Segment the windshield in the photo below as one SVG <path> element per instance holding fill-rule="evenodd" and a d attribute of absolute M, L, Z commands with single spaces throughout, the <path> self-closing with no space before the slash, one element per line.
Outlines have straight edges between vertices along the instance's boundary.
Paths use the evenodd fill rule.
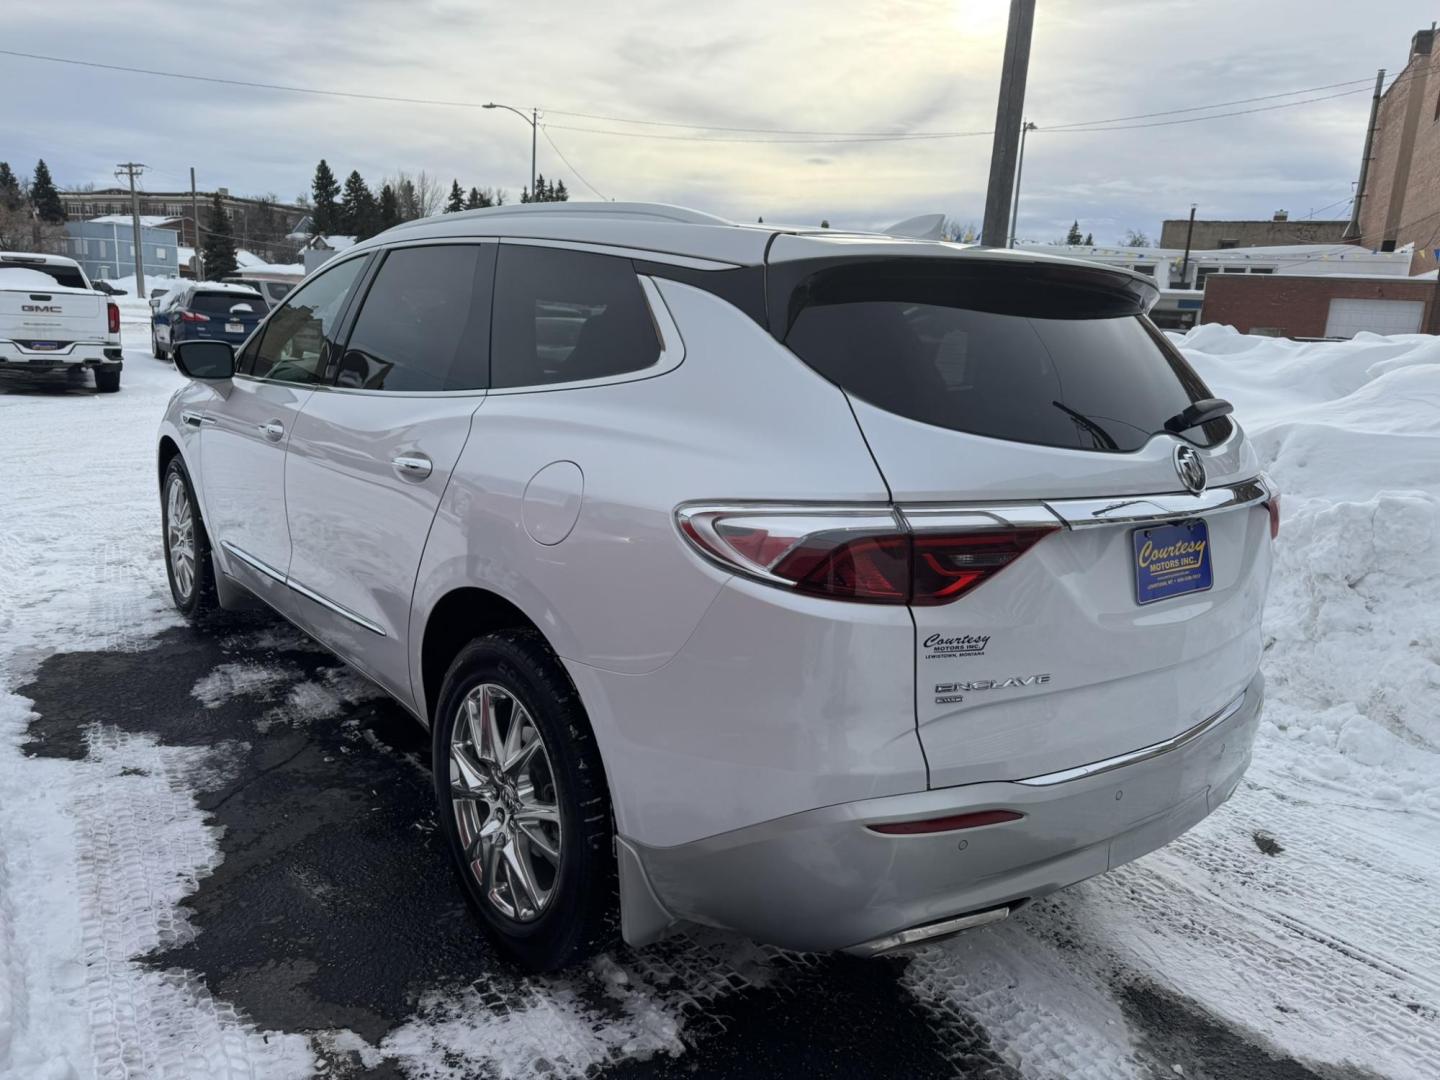
<path fill-rule="evenodd" d="M 235 292 L 196 292 L 191 298 L 188 306 L 191 311 L 209 315 L 230 315 L 233 307 L 238 304 L 250 305 L 251 312 L 234 312 L 235 317 L 258 318 L 267 311 L 266 304 L 260 295 Z"/>
<path fill-rule="evenodd" d="M 48 284 L 71 288 L 84 289 L 88 287 L 79 269 L 72 266 L 39 263 L 22 265 L 10 263 L 0 263 L 0 288 L 27 288 L 44 287 Z"/>
<path fill-rule="evenodd" d="M 1124 452 L 1137 450 L 1193 401 L 1211 396 L 1203 382 L 1141 312 L 1138 293 L 1108 292 L 1101 277 L 1086 279 L 1084 270 L 1072 281 L 1053 272 L 979 264 L 956 268 L 937 261 L 894 260 L 837 266 L 807 277 L 793 293 L 785 344 L 806 363 L 850 393 L 878 407 L 927 424 L 1001 439 L 1069 448 Z M 1232 429 L 1225 419 L 1183 433 L 1206 446 L 1224 439 Z"/>

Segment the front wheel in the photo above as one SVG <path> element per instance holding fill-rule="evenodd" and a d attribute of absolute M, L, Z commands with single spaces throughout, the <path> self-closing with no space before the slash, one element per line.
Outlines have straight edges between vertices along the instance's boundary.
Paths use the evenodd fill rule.
<path fill-rule="evenodd" d="M 158 360 L 162 360 L 166 359 L 166 355 L 159 345 L 158 336 L 153 326 L 152 327 L 151 335 L 152 341 L 152 353 L 154 358 Z"/>
<path fill-rule="evenodd" d="M 446 674 L 433 727 L 434 774 L 439 816 L 467 901 L 495 942 L 517 962 L 534 971 L 549 971 L 577 962 L 615 942 L 617 921 L 616 875 L 609 794 L 594 737 L 574 687 L 553 653 L 534 632 L 512 631 L 480 637 L 461 651 Z"/>
<path fill-rule="evenodd" d="M 162 486 L 162 523 L 167 572 L 173 600 L 178 611 L 193 622 L 218 605 L 209 542 L 187 470 L 178 454 L 169 463 Z"/>

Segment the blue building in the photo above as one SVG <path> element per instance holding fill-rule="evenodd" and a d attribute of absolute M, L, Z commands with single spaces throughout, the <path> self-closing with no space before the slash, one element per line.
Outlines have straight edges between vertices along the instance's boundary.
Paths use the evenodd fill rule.
<path fill-rule="evenodd" d="M 67 237 L 64 254 L 78 261 L 91 279 L 112 279 L 134 275 L 135 269 L 132 220 L 129 215 L 110 215 L 86 221 L 66 222 Z M 178 219 L 143 215 L 140 220 L 143 270 L 147 277 L 180 277 Z"/>

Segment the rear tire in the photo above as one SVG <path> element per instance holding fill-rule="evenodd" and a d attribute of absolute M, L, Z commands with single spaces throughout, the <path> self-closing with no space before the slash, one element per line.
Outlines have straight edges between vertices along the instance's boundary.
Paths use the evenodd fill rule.
<path fill-rule="evenodd" d="M 114 393 L 119 391 L 121 382 L 121 369 L 105 370 L 97 368 L 94 372 L 96 390 L 100 393 Z"/>
<path fill-rule="evenodd" d="M 161 488 L 162 518 L 162 538 L 165 550 L 167 571 L 173 600 L 178 611 L 190 621 L 197 622 L 218 606 L 210 545 L 190 479 L 181 457 L 177 453 L 169 462 Z"/>
<path fill-rule="evenodd" d="M 155 359 L 160 360 L 167 359 L 166 355 L 159 345 L 158 337 L 152 325 L 151 335 L 152 343 L 152 354 Z"/>
<path fill-rule="evenodd" d="M 516 630 L 482 636 L 461 650 L 444 678 L 433 727 L 433 765 L 438 814 L 467 902 L 490 938 L 507 954 L 530 971 L 549 971 L 572 965 L 618 942 L 618 904 L 611 805 L 604 770 L 586 714 L 571 681 L 552 651 L 536 632 Z"/>

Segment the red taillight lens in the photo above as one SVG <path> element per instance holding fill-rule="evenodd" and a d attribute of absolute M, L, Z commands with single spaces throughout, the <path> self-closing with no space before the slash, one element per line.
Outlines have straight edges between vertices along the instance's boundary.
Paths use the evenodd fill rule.
<path fill-rule="evenodd" d="M 887 835 L 919 835 L 955 831 L 1020 820 L 1025 816 L 1015 811 L 997 809 L 912 821 L 872 824 L 867 826 L 868 830 Z"/>
<path fill-rule="evenodd" d="M 1055 531 L 1054 527 L 1034 527 L 1014 530 L 986 530 L 953 534 L 917 532 L 914 536 L 914 581 L 912 603 L 923 606 L 944 604 L 968 592 L 1015 560 L 1048 533 Z"/>
<path fill-rule="evenodd" d="M 182 311 L 179 313 L 182 321 L 192 323 L 198 323 L 211 321 L 208 316 L 198 313 L 190 311 Z"/>
<path fill-rule="evenodd" d="M 948 516 L 943 525 L 933 520 L 915 523 L 893 510 L 792 507 L 681 507 L 676 516 L 682 533 L 698 551 L 734 570 L 806 594 L 871 603 L 934 606 L 956 600 L 1008 565 L 1059 524 L 1002 527 L 992 516 L 961 513 Z"/>
<path fill-rule="evenodd" d="M 120 331 L 120 315 L 118 306 L 113 302 L 107 302 L 107 325 L 109 334 L 118 334 Z"/>
<path fill-rule="evenodd" d="M 1265 504 L 1269 516 L 1270 534 L 1272 541 L 1278 537 L 1280 526 L 1280 510 L 1281 496 L 1276 492 Z"/>

